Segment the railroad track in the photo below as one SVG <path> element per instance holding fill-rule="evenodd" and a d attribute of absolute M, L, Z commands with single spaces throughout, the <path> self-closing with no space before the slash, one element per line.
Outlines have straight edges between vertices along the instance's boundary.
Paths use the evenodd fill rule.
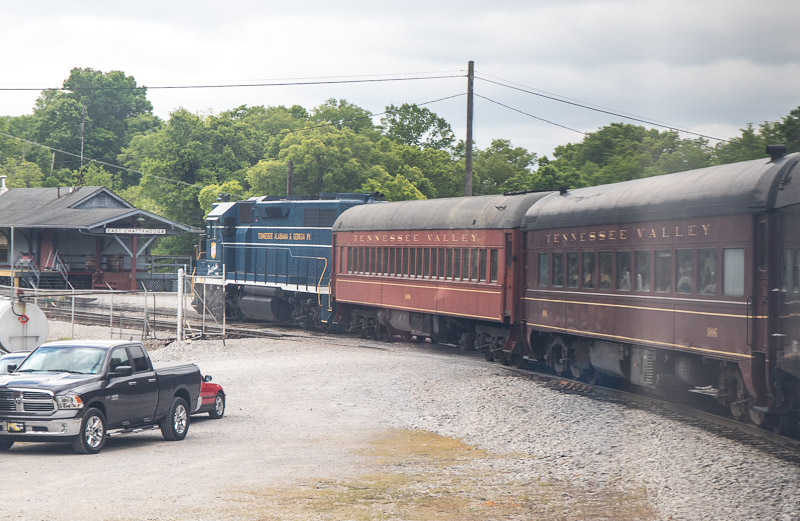
<path fill-rule="evenodd" d="M 661 398 L 600 385 L 596 385 L 572 380 L 533 369 L 521 369 L 514 367 L 498 365 L 503 370 L 512 375 L 537 381 L 548 387 L 564 393 L 577 394 L 599 401 L 620 403 L 626 406 L 654 412 L 663 417 L 696 427 L 716 435 L 756 448 L 782 460 L 800 465 L 800 441 L 765 430 L 754 425 L 744 423 L 695 407 Z"/>
<path fill-rule="evenodd" d="M 83 309 L 73 311 L 69 308 L 55 307 L 42 308 L 48 319 L 70 322 L 74 317 L 75 323 L 92 325 L 107 326 L 114 329 L 124 329 L 141 331 L 145 334 L 156 331 L 168 331 L 176 334 L 176 316 L 172 314 L 149 315 L 146 320 L 141 309 L 137 308 L 120 306 L 115 308 L 113 318 L 106 313 L 90 311 Z M 225 338 L 270 338 L 296 336 L 290 333 L 268 329 L 256 326 L 250 327 L 238 324 L 226 325 L 225 330 Z M 184 335 L 188 338 L 199 338 L 200 336 L 221 337 L 223 333 L 223 329 L 221 325 L 208 321 L 204 324 L 199 320 L 190 319 L 185 321 Z M 176 335 L 172 335 L 173 341 Z"/>
<path fill-rule="evenodd" d="M 594 385 L 565 378 L 532 368 L 519 368 L 497 364 L 498 368 L 510 375 L 535 380 L 550 388 L 564 393 L 579 394 L 590 399 L 621 403 L 627 406 L 650 411 L 682 423 L 695 426 L 709 432 L 764 451 L 783 460 L 800 465 L 800 440 L 787 437 L 692 406 L 656 397 L 600 385 Z M 156 331 L 176 332 L 176 314 L 163 312 L 149 316 L 145 325 L 142 308 L 115 306 L 114 311 L 113 328 L 140 330 L 144 333 Z M 268 329 L 252 324 L 234 323 L 225 327 L 225 338 L 270 338 L 302 336 L 287 330 Z M 222 337 L 222 326 L 208 321 L 204 325 L 196 319 L 188 319 L 186 323 L 185 333 L 188 338 L 213 337 Z M 107 313 L 77 309 L 74 312 L 75 323 L 108 326 L 112 320 Z M 69 308 L 56 306 L 42 309 L 49 319 L 70 322 L 73 317 L 73 311 Z M 464 353 L 452 346 L 440 344 L 422 344 L 435 351 L 445 351 L 463 356 L 477 357 L 477 353 Z"/>

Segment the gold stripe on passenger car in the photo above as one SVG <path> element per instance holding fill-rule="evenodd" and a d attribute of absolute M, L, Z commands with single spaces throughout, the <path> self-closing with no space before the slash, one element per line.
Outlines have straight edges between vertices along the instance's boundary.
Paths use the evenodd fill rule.
<path fill-rule="evenodd" d="M 604 303 L 600 303 L 580 301 L 549 299 L 528 297 L 524 297 L 524 300 L 532 301 L 556 303 L 579 304 L 590 306 L 607 307 L 651 311 L 657 311 L 686 314 L 733 318 L 747 318 L 747 315 L 718 313 L 686 310 L 680 310 L 651 307 Z M 753 316 L 749 318 L 761 319 L 766 319 L 766 316 Z"/>
<path fill-rule="evenodd" d="M 493 317 L 460 313 L 422 308 L 411 306 L 396 306 L 383 303 L 371 302 L 367 302 L 345 299 L 337 299 L 337 302 L 341 302 L 371 306 L 379 306 L 384 308 L 388 308 L 406 311 L 407 310 L 418 311 L 430 313 L 434 313 L 457 316 L 497 321 L 502 321 L 502 317 L 498 316 Z"/>
<path fill-rule="evenodd" d="M 710 353 L 745 359 L 750 359 L 755 358 L 751 355 L 743 354 L 697 347 L 670 343 L 666 342 L 613 335 L 590 331 L 585 331 L 548 325 L 531 323 L 527 324 L 534 327 L 556 330 L 581 335 L 592 335 L 611 339 L 649 344 L 653 344 L 662 346 L 679 348 L 706 353 Z"/>
<path fill-rule="evenodd" d="M 502 293 L 498 290 L 491 291 L 485 290 L 481 290 L 461 288 L 456 288 L 440 286 L 419 285 L 396 283 L 389 283 L 377 281 L 365 281 L 349 279 L 338 279 L 338 282 L 347 282 L 352 283 L 373 285 L 390 286 L 396 286 L 410 288 L 416 288 L 429 289 L 475 293 L 498 295 Z"/>

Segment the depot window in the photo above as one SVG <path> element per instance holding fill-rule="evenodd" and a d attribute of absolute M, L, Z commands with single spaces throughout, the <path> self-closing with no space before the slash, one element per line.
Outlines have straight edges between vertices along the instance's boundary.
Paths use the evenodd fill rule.
<path fill-rule="evenodd" d="M 0 263 L 9 263 L 9 243 L 8 239 L 4 234 L 0 233 Z"/>

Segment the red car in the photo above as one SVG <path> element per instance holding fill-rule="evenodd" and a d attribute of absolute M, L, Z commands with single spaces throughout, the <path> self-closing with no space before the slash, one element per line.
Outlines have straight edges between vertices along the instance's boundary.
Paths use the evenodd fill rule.
<path fill-rule="evenodd" d="M 200 408 L 192 414 L 198 414 L 207 412 L 212 419 L 218 419 L 223 417 L 225 410 L 225 394 L 222 387 L 219 384 L 211 383 L 212 378 L 211 375 L 205 375 L 202 382 L 201 389 L 202 404 Z"/>

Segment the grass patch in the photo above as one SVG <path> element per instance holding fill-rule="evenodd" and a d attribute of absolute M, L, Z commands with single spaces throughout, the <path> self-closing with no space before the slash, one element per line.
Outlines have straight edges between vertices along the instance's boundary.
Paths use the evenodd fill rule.
<path fill-rule="evenodd" d="M 468 446 L 457 440 L 421 431 L 395 430 L 372 442 L 360 453 L 375 459 L 375 471 L 351 480 L 322 480 L 288 486 L 244 490 L 226 500 L 225 514 L 235 519 L 273 521 L 338 521 L 342 520 L 363 521 L 391 520 L 427 521 L 546 520 L 564 521 L 587 520 L 644 521 L 658 519 L 649 503 L 643 486 L 637 490 L 589 487 L 582 489 L 574 484 L 535 480 L 523 480 L 514 475 L 513 464 L 525 456 L 496 456 Z"/>

